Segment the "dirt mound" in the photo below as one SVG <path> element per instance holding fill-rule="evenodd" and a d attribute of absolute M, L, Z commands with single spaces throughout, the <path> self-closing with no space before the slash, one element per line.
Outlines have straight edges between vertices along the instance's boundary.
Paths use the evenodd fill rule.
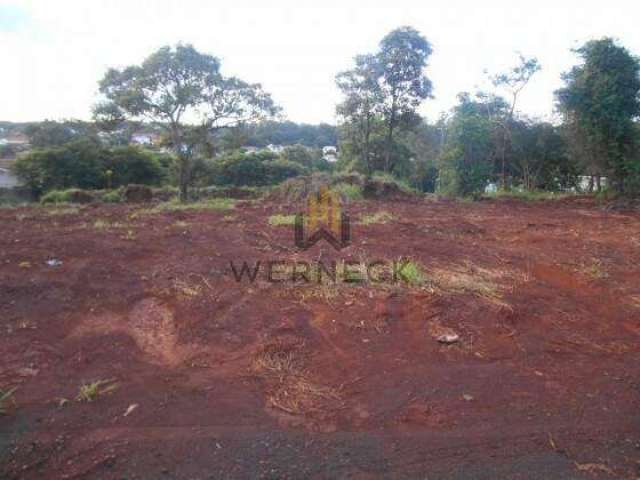
<path fill-rule="evenodd" d="M 94 202 L 96 200 L 96 196 L 92 193 L 88 191 L 84 190 L 74 189 L 70 193 L 69 201 L 72 203 L 85 204 Z"/>
<path fill-rule="evenodd" d="M 199 200 L 203 199 L 218 198 L 249 199 L 257 198 L 265 191 L 259 188 L 243 187 L 232 186 L 228 187 L 209 187 L 199 190 L 195 195 Z"/>
<path fill-rule="evenodd" d="M 131 203 L 135 203 L 148 202 L 153 199 L 153 193 L 151 188 L 144 185 L 131 184 L 133 185 L 129 185 L 124 189 L 123 196 L 126 202 Z"/>
<path fill-rule="evenodd" d="M 297 204 L 305 200 L 310 194 L 319 190 L 321 186 L 326 185 L 330 186 L 335 184 L 334 178 L 326 174 L 318 174 L 307 176 L 300 176 L 287 180 L 272 190 L 266 197 L 267 200 L 275 201 L 281 203 Z"/>
<path fill-rule="evenodd" d="M 416 194 L 410 192 L 400 184 L 390 179 L 376 178 L 367 178 L 360 174 L 353 173 L 334 176 L 326 174 L 319 174 L 297 177 L 287 180 L 270 192 L 266 197 L 269 200 L 288 203 L 298 203 L 304 200 L 309 195 L 318 191 L 321 186 L 328 186 L 339 191 L 344 186 L 360 188 L 365 198 L 396 201 L 407 201 L 419 198 Z"/>
<path fill-rule="evenodd" d="M 389 180 L 379 179 L 368 179 L 363 186 L 363 197 L 370 199 L 387 200 L 398 201 L 415 199 L 416 195 L 405 190 L 397 183 Z"/>

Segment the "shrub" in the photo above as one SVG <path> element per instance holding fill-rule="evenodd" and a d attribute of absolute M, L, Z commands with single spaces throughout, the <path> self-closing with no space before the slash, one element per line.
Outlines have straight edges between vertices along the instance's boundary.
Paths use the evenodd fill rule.
<path fill-rule="evenodd" d="M 290 178 L 308 173 L 308 169 L 297 163 L 284 160 L 278 160 L 276 155 L 268 152 L 261 152 L 253 154 L 245 154 L 241 152 L 237 152 L 215 161 L 210 169 L 210 183 L 221 185 L 250 186 L 263 186 L 276 184 Z"/>
<path fill-rule="evenodd" d="M 103 194 L 101 198 L 102 201 L 108 203 L 120 203 L 122 200 L 122 191 L 121 189 L 117 189 L 115 190 L 111 190 Z"/>
<path fill-rule="evenodd" d="M 278 160 L 266 164 L 266 172 L 267 184 L 277 184 L 290 178 L 303 175 L 308 174 L 309 170 L 305 167 L 296 163 L 284 160 Z"/>
<path fill-rule="evenodd" d="M 111 172 L 110 177 L 112 178 L 107 179 L 112 186 L 119 186 L 131 184 L 138 184 L 155 185 L 159 184 L 163 177 L 163 171 L 159 159 L 152 153 L 144 150 L 138 147 L 129 146 L 125 147 L 119 147 L 111 150 L 106 157 L 105 166 L 105 172 Z"/>
<path fill-rule="evenodd" d="M 102 147 L 97 143 L 89 140 L 80 140 L 58 147 L 37 150 L 18 158 L 13 167 L 15 174 L 37 195 L 52 190 L 65 190 L 70 188 L 91 189 L 111 188 L 130 183 L 158 184 L 163 177 L 163 170 L 155 155 L 138 148 L 130 147 L 123 147 L 110 150 Z"/>

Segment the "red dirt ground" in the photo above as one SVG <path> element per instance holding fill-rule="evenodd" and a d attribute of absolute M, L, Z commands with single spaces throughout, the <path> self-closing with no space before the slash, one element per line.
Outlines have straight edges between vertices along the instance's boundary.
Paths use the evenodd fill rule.
<path fill-rule="evenodd" d="M 0 209 L 0 389 L 19 387 L 8 415 L 0 417 L 0 477 L 10 479 L 103 478 L 107 479 L 304 478 L 541 478 L 637 478 L 640 474 L 640 282 L 640 214 L 605 211 L 586 198 L 562 201 L 524 203 L 511 200 L 478 202 L 429 201 L 410 203 L 363 202 L 348 206 L 353 225 L 353 244 L 337 253 L 325 242 L 301 253 L 294 247 L 292 226 L 269 226 L 269 215 L 290 212 L 275 203 L 239 203 L 235 209 L 140 214 L 140 206 L 103 206 Z M 265 260 L 397 259 L 403 256 L 420 263 L 427 274 L 424 285 L 315 285 L 235 281 L 228 262 Z M 81 384 L 115 378 L 119 389 L 88 403 L 74 400 Z M 389 211 L 394 219 L 382 224 L 359 225 L 362 214 Z M 435 337 L 446 332 L 459 334 L 459 343 L 440 344 Z M 51 258 L 63 261 L 59 266 L 46 265 Z"/>

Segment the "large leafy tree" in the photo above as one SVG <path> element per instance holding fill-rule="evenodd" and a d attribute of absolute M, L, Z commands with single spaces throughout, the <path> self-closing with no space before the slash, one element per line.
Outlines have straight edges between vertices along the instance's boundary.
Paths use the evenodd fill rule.
<path fill-rule="evenodd" d="M 382 103 L 381 107 L 386 129 L 385 170 L 390 173 L 394 167 L 391 161 L 395 129 L 404 122 L 411 122 L 417 119 L 416 111 L 422 101 L 430 97 L 432 93 L 432 83 L 424 74 L 428 59 L 432 52 L 431 44 L 416 30 L 410 27 L 401 27 L 394 30 L 384 37 L 380 43 L 380 50 L 376 55 L 380 73 L 380 87 L 382 94 Z"/>
<path fill-rule="evenodd" d="M 175 153 L 178 163 L 180 193 L 183 200 L 187 199 L 191 176 L 191 167 L 195 156 L 210 142 L 214 131 L 258 120 L 275 114 L 277 109 L 270 95 L 258 84 L 250 84 L 234 77 L 224 77 L 220 71 L 220 61 L 216 57 L 199 52 L 192 45 L 178 45 L 174 48 L 167 46 L 159 49 L 139 65 L 130 66 L 120 70 L 111 68 L 100 82 L 100 91 L 106 100 L 95 107 L 95 116 L 105 124 L 117 124 L 125 119 L 157 122 L 165 131 L 167 142 Z M 212 150 L 205 147 L 204 152 Z"/>
<path fill-rule="evenodd" d="M 634 121 L 640 114 L 640 63 L 627 49 L 618 45 L 610 38 L 589 41 L 575 51 L 583 61 L 562 76 L 566 86 L 556 92 L 559 110 L 564 113 L 574 152 L 579 151 L 585 165 L 592 175 L 608 175 L 615 190 L 630 193 L 631 186 L 637 184 L 636 177 L 640 171 L 634 154 L 635 132 Z"/>
<path fill-rule="evenodd" d="M 432 51 L 430 43 L 412 27 L 401 27 L 391 32 L 383 38 L 374 54 L 356 56 L 353 68 L 337 75 L 336 82 L 345 99 L 337 108 L 337 112 L 342 121 L 341 129 L 342 151 L 353 155 L 368 175 L 378 168 L 390 173 L 395 171 L 406 149 L 395 140 L 399 131 L 409 129 L 419 125 L 420 121 L 417 110 L 422 101 L 431 96 L 432 84 L 424 74 L 428 59 Z"/>

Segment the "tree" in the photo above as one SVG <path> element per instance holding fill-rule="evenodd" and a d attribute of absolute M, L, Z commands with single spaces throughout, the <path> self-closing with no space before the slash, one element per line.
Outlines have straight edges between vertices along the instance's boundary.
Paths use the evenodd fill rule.
<path fill-rule="evenodd" d="M 566 86 L 555 92 L 559 109 L 564 115 L 575 151 L 579 151 L 586 167 L 599 179 L 601 174 L 609 175 L 613 189 L 622 193 L 634 193 L 631 187 L 637 185 L 637 176 L 640 171 L 635 153 L 636 137 L 634 121 L 640 114 L 640 62 L 623 47 L 618 45 L 610 38 L 589 41 L 575 51 L 583 61 L 562 76 Z"/>
<path fill-rule="evenodd" d="M 543 189 L 552 191 L 575 186 L 576 182 L 577 170 L 575 164 L 570 161 L 565 140 L 558 128 L 548 123 L 525 119 L 512 123 L 512 151 L 513 155 L 509 163 L 514 173 L 518 176 L 523 187 L 527 190 Z"/>
<path fill-rule="evenodd" d="M 379 73 L 379 63 L 374 55 L 360 55 L 355 58 L 355 68 L 339 73 L 336 77 L 336 84 L 346 98 L 337 108 L 337 113 L 343 122 L 344 132 L 350 137 L 351 147 L 358 154 L 368 176 L 372 175 L 373 169 L 371 158 L 371 140 L 376 124 L 376 112 L 382 101 L 382 91 L 378 83 Z"/>
<path fill-rule="evenodd" d="M 401 27 L 389 33 L 380 43 L 380 50 L 376 56 L 380 76 L 379 83 L 382 99 L 381 110 L 384 120 L 386 131 L 385 150 L 385 171 L 392 172 L 394 167 L 391 161 L 394 130 L 403 122 L 408 123 L 417 119 L 416 110 L 422 101 L 432 96 L 432 83 L 423 73 L 432 50 L 430 43 L 412 27 Z"/>
<path fill-rule="evenodd" d="M 438 159 L 439 167 L 439 189 L 446 193 L 465 195 L 483 193 L 487 185 L 494 177 L 495 160 L 499 147 L 499 126 L 495 118 L 503 116 L 508 107 L 507 102 L 500 97 L 481 95 L 474 99 L 467 93 L 462 93 L 458 95 L 459 104 L 453 109 L 453 114 L 447 123 L 446 142 Z"/>
<path fill-rule="evenodd" d="M 277 155 L 268 151 L 246 154 L 240 151 L 235 152 L 218 158 L 210 162 L 211 177 L 212 183 L 223 185 L 248 186 L 261 186 L 277 184 L 291 177 L 310 173 L 308 169 L 297 163 L 279 159 Z"/>
<path fill-rule="evenodd" d="M 538 61 L 535 57 L 527 58 L 519 53 L 519 63 L 506 72 L 492 76 L 491 79 L 493 86 L 506 89 L 510 97 L 510 104 L 505 117 L 501 119 L 500 123 L 503 131 L 501 149 L 501 177 L 502 189 L 506 188 L 506 167 L 507 145 L 508 141 L 511 141 L 512 125 L 518 99 L 520 94 L 527 85 L 534 74 L 538 72 L 541 68 Z"/>
<path fill-rule="evenodd" d="M 95 115 L 99 120 L 116 122 L 126 119 L 144 119 L 158 123 L 165 130 L 168 144 L 174 151 L 178 161 L 180 196 L 183 201 L 187 199 L 191 176 L 191 165 L 193 159 L 203 147 L 206 151 L 213 132 L 274 115 L 278 110 L 268 93 L 264 92 L 260 84 L 250 84 L 236 78 L 223 76 L 220 72 L 220 62 L 216 57 L 198 52 L 192 45 L 177 45 L 174 49 L 168 46 L 161 48 L 146 59 L 141 65 L 109 70 L 100 83 L 100 92 L 105 98 L 104 102 L 96 106 Z"/>
<path fill-rule="evenodd" d="M 93 137 L 95 132 L 93 126 L 83 122 L 77 121 L 71 121 L 59 122 L 48 120 L 42 122 L 30 124 L 25 128 L 25 132 L 29 139 L 30 144 L 34 147 L 41 148 L 60 146 L 82 138 Z"/>

